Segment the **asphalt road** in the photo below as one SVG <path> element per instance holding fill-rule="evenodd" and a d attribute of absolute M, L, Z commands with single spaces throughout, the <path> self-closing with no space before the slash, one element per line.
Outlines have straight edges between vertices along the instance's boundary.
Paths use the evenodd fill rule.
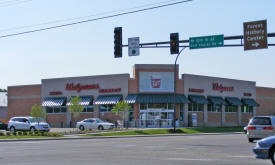
<path fill-rule="evenodd" d="M 232 134 L 228 135 L 206 135 L 184 136 L 155 137 L 115 138 L 109 139 L 63 140 L 37 141 L 0 142 L 0 164 L 7 165 L 106 165 L 141 165 L 139 164 L 146 165 L 150 164 L 163 165 L 177 164 L 182 165 L 269 165 L 272 163 L 268 160 L 261 160 L 255 159 L 251 148 L 255 146 L 255 143 L 248 143 L 248 142 L 244 134 Z"/>

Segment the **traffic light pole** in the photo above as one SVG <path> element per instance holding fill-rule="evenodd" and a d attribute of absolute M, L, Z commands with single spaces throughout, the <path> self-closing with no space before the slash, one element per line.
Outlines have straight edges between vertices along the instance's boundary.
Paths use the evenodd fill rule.
<path fill-rule="evenodd" d="M 170 45 L 167 44 L 170 44 L 170 41 L 165 41 L 163 42 L 158 42 L 144 43 L 140 43 L 140 48 L 170 48 Z M 244 46 L 243 41 L 243 35 L 240 35 L 236 36 L 226 36 L 225 35 L 224 40 L 241 40 L 241 43 L 239 44 L 224 44 L 223 48 L 224 47 L 242 47 Z M 186 43 L 188 44 L 189 42 L 189 40 L 179 40 L 179 43 Z M 267 36 L 270 37 L 275 37 L 275 33 L 268 33 Z M 189 45 L 183 45 L 179 45 L 179 47 L 189 47 Z M 268 44 L 268 46 L 275 46 L 275 45 L 273 42 L 272 44 Z M 123 45 L 123 47 L 128 47 L 127 43 L 126 45 Z"/>
<path fill-rule="evenodd" d="M 179 56 L 186 47 L 183 47 L 177 55 L 176 60 L 175 58 L 174 71 L 174 109 L 173 122 L 174 132 L 176 132 L 176 83 L 177 77 L 178 75 L 176 65 L 177 67 L 177 61 Z"/>

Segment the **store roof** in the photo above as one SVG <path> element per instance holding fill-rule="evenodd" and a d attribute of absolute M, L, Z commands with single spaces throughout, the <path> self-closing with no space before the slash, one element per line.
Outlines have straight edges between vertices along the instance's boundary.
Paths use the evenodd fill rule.
<path fill-rule="evenodd" d="M 126 102 L 129 103 L 174 103 L 174 94 L 129 94 L 125 99 Z M 176 94 L 176 98 L 175 102 L 178 103 L 190 103 L 190 102 L 186 97 L 185 95 L 181 94 Z"/>
<path fill-rule="evenodd" d="M 7 99 L 7 92 L 0 92 L 0 107 L 7 107 L 8 106 Z"/>

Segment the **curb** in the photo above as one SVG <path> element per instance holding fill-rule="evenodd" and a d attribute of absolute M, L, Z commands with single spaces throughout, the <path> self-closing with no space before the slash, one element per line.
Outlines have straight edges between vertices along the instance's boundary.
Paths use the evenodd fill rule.
<path fill-rule="evenodd" d="M 211 135 L 215 135 L 240 134 L 245 134 L 242 132 L 225 132 L 221 133 L 208 133 L 190 134 L 165 134 L 147 135 L 134 135 L 116 136 L 90 136 L 86 137 L 86 136 L 67 137 L 63 137 L 55 138 L 56 137 L 50 138 L 29 138 L 23 139 L 25 138 L 19 139 L 0 139 L 0 143 L 3 142 L 10 142 L 27 141 L 42 141 L 59 140 L 75 140 L 98 139 L 103 139 L 120 138 L 128 138 L 145 137 L 160 137 L 177 136 L 196 136 Z M 84 133 L 83 135 L 85 135 Z"/>

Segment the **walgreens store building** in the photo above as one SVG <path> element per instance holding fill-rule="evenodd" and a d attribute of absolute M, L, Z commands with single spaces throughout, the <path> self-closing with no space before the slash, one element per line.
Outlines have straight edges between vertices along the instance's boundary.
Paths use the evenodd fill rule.
<path fill-rule="evenodd" d="M 42 79 L 41 84 L 17 86 L 8 86 L 8 118 L 16 116 L 22 116 L 29 115 L 32 106 L 36 104 L 41 105 L 47 110 L 47 116 L 46 120 L 50 123 L 52 127 L 67 127 L 71 126 L 71 115 L 68 109 L 71 98 L 77 96 L 81 97 L 81 104 L 84 108 L 78 120 L 91 117 L 96 117 L 113 122 L 120 118 L 111 113 L 111 109 L 121 100 L 128 102 L 130 106 L 129 121 L 131 127 L 171 127 L 175 111 L 178 126 L 189 126 L 193 124 L 195 116 L 197 126 L 232 126 L 245 125 L 252 116 L 259 115 L 275 115 L 275 89 L 263 87 L 256 87 L 256 82 L 186 74 L 179 76 L 179 65 L 176 69 L 176 75 L 174 72 L 174 65 L 158 64 L 136 64 L 133 68 L 133 76 L 131 79 L 130 74 L 120 74 L 64 78 Z M 176 105 L 174 108 L 174 91 L 176 91 L 176 95 L 175 99 Z"/>

